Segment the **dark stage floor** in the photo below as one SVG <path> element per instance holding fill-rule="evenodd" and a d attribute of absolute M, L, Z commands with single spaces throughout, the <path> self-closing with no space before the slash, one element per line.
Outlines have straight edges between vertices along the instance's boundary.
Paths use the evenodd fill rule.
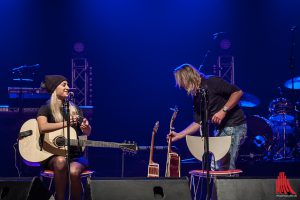
<path fill-rule="evenodd" d="M 244 172 L 239 176 L 256 177 L 277 177 L 280 171 L 281 172 L 285 172 L 285 174 L 289 177 L 300 177 L 300 159 L 288 159 L 286 160 L 277 160 L 275 161 L 271 160 L 267 161 L 263 160 L 239 160 L 237 163 L 237 168 L 241 169 Z M 201 167 L 201 163 L 194 160 L 195 159 L 189 159 L 191 160 L 186 160 L 186 162 L 182 163 L 182 168 L 183 174 L 188 175 L 189 170 L 200 169 Z"/>

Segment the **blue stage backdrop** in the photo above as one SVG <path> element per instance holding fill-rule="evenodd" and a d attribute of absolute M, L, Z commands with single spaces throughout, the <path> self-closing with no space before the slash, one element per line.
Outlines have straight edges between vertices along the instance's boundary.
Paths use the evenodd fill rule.
<path fill-rule="evenodd" d="M 284 96 L 291 100 L 292 91 L 284 87 L 284 83 L 292 77 L 289 61 L 291 55 L 292 37 L 290 27 L 300 25 L 300 2 L 293 0 L 282 1 L 278 0 L 268 1 L 228 1 L 210 0 L 198 1 L 171 0 L 159 1 L 140 0 L 58 1 L 29 1 L 5 0 L 0 2 L 0 105 L 18 106 L 16 101 L 8 98 L 7 88 L 19 85 L 13 79 L 12 69 L 24 65 L 40 64 L 34 82 L 30 86 L 38 87 L 45 74 L 61 74 L 71 79 L 71 59 L 75 57 L 73 46 L 76 42 L 83 42 L 85 49 L 81 56 L 86 57 L 93 68 L 93 119 L 91 123 L 94 128 L 90 139 L 121 142 L 125 140 L 134 141 L 139 145 L 150 145 L 152 129 L 156 121 L 160 121 L 160 126 L 155 139 L 155 145 L 166 145 L 166 135 L 169 130 L 169 124 L 172 113 L 169 108 L 178 105 L 179 111 L 175 124 L 176 130 L 180 130 L 192 122 L 192 99 L 182 90 L 176 89 L 173 74 L 174 68 L 184 63 L 190 63 L 197 67 L 203 64 L 201 71 L 208 74 L 213 74 L 213 67 L 219 54 L 229 54 L 234 56 L 235 76 L 235 83 L 246 92 L 254 95 L 260 99 L 260 104 L 252 108 L 245 108 L 245 112 L 248 116 L 257 115 L 268 118 L 270 114 L 268 110 L 269 103 L 280 95 L 277 87 L 281 87 Z M 1 176 L 18 176 L 15 168 L 13 144 L 16 140 L 20 126 L 29 116 L 8 117 L 2 112 L 0 126 Z M 89 148 L 90 167 L 98 171 L 97 176 L 121 176 L 121 152 L 117 150 Z M 125 156 L 125 176 L 145 176 L 148 162 L 148 152 L 141 152 L 131 157 Z M 298 63 L 300 59 L 300 30 L 296 28 L 295 59 L 295 76 L 300 76 Z M 182 155 L 182 159 L 191 158 L 184 141 L 175 144 Z M 165 152 L 156 152 L 154 159 L 158 159 L 163 169 L 165 164 Z M 23 171 L 23 175 L 31 175 L 37 171 L 28 169 L 16 158 Z M 39 107 L 43 101 L 28 101 L 26 107 Z M 228 38 L 227 50 L 222 50 L 220 44 L 222 38 Z M 205 53 L 210 52 L 204 62 Z M 140 164 L 144 165 L 143 169 L 139 168 Z M 296 95 L 299 101 L 299 90 Z"/>

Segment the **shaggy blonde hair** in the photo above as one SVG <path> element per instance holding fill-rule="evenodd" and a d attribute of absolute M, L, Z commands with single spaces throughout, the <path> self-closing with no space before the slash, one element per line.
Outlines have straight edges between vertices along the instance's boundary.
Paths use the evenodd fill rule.
<path fill-rule="evenodd" d="M 61 100 L 57 98 L 57 96 L 56 91 L 54 91 L 51 96 L 50 101 L 50 108 L 55 121 L 56 122 L 61 122 L 63 121 L 63 117 L 61 112 L 62 102 Z M 78 113 L 77 109 L 73 103 L 71 101 L 70 104 L 70 115 L 77 115 Z"/>
<path fill-rule="evenodd" d="M 201 78 L 205 76 L 201 73 L 194 67 L 190 64 L 182 64 L 174 70 L 174 74 L 176 82 L 176 86 L 177 86 L 180 88 L 184 88 L 190 96 L 191 95 L 195 95 L 200 86 L 201 82 Z"/>

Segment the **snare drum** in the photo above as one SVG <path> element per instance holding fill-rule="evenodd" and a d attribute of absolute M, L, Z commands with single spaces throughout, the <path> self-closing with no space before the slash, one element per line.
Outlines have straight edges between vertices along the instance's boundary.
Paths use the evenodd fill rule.
<path fill-rule="evenodd" d="M 285 98 L 278 98 L 274 100 L 269 104 L 269 111 L 271 115 L 270 114 L 269 120 L 273 123 L 279 123 L 286 122 L 291 123 L 295 120 L 294 119 L 293 113 L 294 115 L 293 107 L 290 101 L 289 101 Z"/>

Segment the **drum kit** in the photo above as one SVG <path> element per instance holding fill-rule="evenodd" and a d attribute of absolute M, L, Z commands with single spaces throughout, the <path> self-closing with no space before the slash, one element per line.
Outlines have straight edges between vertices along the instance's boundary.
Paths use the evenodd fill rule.
<path fill-rule="evenodd" d="M 300 135 L 299 130 L 300 104 L 299 100 L 293 103 L 285 97 L 283 97 L 281 92 L 281 96 L 271 101 L 268 108 L 270 114 L 268 119 L 258 115 L 248 116 L 247 121 L 248 128 L 246 141 L 242 145 L 240 151 L 241 157 L 245 157 L 257 160 L 263 159 L 267 160 L 271 160 L 294 159 L 300 148 L 300 143 L 299 139 Z M 258 98 L 251 94 L 246 93 L 241 101 L 240 105 L 243 107 L 255 107 L 260 103 Z M 298 90 L 300 89 L 300 77 L 296 77 L 293 81 L 289 80 L 284 83 L 285 87 L 289 89 Z"/>

